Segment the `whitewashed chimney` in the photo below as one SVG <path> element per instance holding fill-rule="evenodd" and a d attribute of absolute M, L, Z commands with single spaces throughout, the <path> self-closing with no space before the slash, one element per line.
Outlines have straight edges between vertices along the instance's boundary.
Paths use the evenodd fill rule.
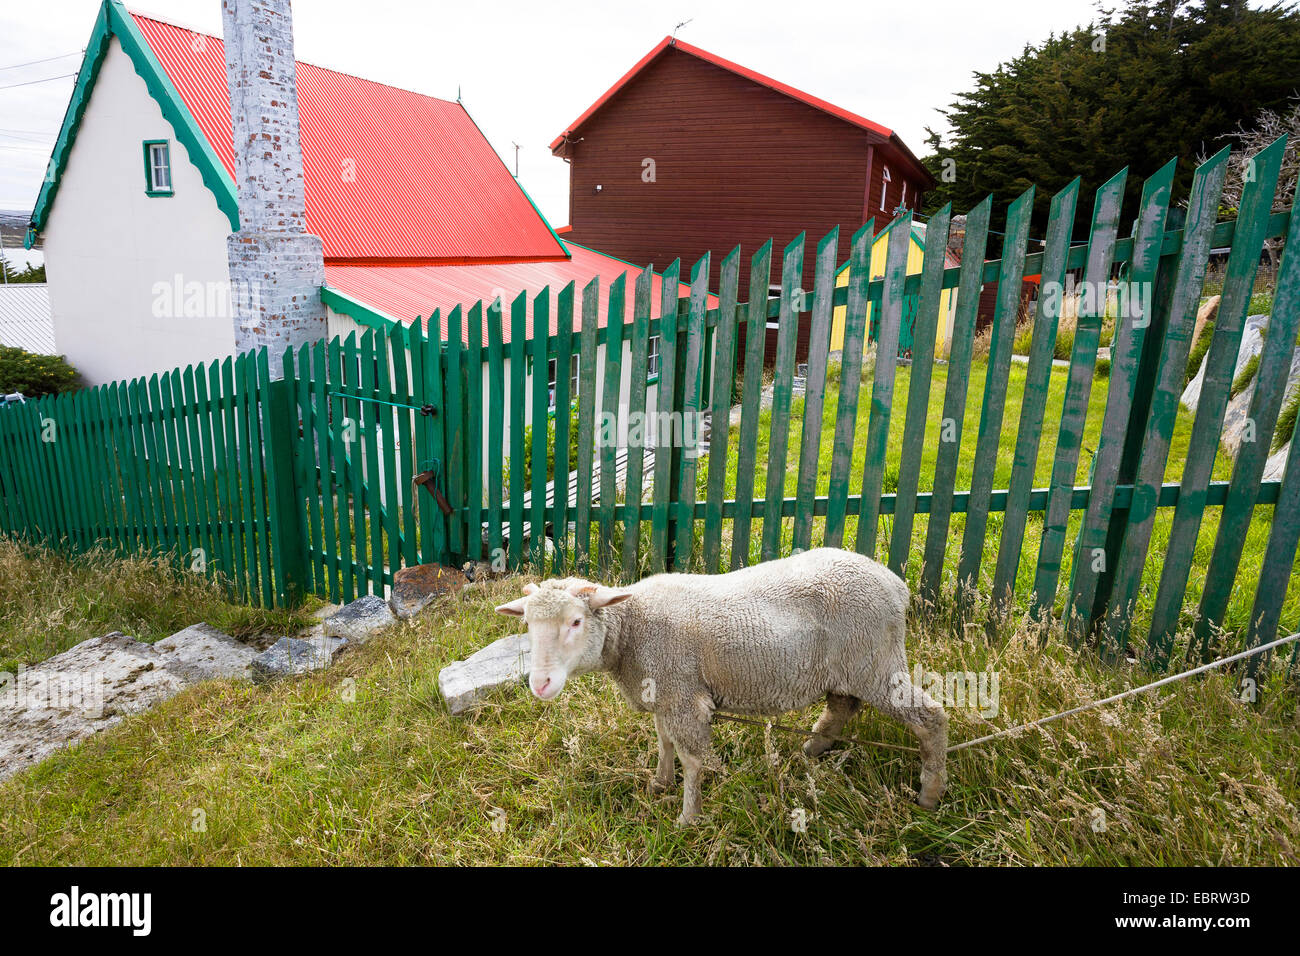
<path fill-rule="evenodd" d="M 228 238 L 229 271 L 233 289 L 236 349 L 242 352 L 268 345 L 274 370 L 284 349 L 326 336 L 326 316 L 319 292 L 325 280 L 322 239 L 307 232 L 303 165 L 300 142 L 291 5 L 289 0 L 222 0 L 225 51 L 230 98 L 240 229 Z"/>

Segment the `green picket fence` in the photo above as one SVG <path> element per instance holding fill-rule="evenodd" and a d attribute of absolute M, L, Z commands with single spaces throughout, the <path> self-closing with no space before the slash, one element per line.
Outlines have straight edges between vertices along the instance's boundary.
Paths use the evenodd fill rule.
<path fill-rule="evenodd" d="M 473 559 L 534 573 L 628 579 L 663 570 L 721 571 L 818 545 L 849 546 L 885 561 L 929 599 L 953 589 L 1062 615 L 1076 639 L 1105 631 L 1125 642 L 1139 604 L 1149 607 L 1148 648 L 1161 661 L 1186 620 L 1208 646 L 1236 588 L 1254 589 L 1244 641 L 1268 641 L 1278 630 L 1300 534 L 1300 467 L 1294 442 L 1283 482 L 1261 481 L 1300 326 L 1300 246 L 1290 212 L 1272 213 L 1285 139 L 1255 155 L 1236 221 L 1216 222 L 1228 150 L 1198 167 L 1186 206 L 1171 206 L 1172 161 L 1145 181 L 1132 229 L 1120 228 L 1127 170 L 1098 188 L 1086 243 L 1075 244 L 1078 180 L 1052 198 L 1044 240 L 1030 240 L 1033 187 L 1009 206 L 1002 232 L 993 230 L 990 199 L 967 214 L 960 268 L 944 267 L 952 210 L 931 217 L 921 273 L 906 274 L 911 213 L 891 236 L 882 279 L 869 275 L 872 222 L 853 235 L 847 286 L 836 288 L 838 229 L 816 244 L 813 290 L 803 290 L 804 236 L 780 251 L 780 296 L 768 297 L 775 257 L 771 242 L 751 254 L 748 296 L 741 301 L 739 247 L 724 257 L 718 289 L 708 289 L 709 254 L 690 269 L 690 295 L 679 300 L 680 264 L 664 269 L 657 303 L 650 270 L 611 283 L 602 316 L 598 284 L 435 313 L 424 321 L 291 349 L 274 381 L 263 352 L 0 411 L 2 530 L 84 548 L 99 543 L 196 555 L 252 601 L 290 604 L 305 590 L 339 601 L 384 590 L 403 565 Z M 1128 300 L 1136 311 L 1115 320 L 1100 437 L 1080 485 L 1083 442 L 1108 297 L 1080 304 L 1059 418 L 1047 411 L 1062 298 L 1041 294 L 1031 325 L 1019 422 L 1005 421 L 1023 277 L 1039 275 L 1045 291 L 1076 275 L 1094 291 L 1117 280 L 1151 293 Z M 1249 413 L 1256 440 L 1242 444 L 1228 482 L 1211 479 L 1263 243 L 1287 238 Z M 1201 397 L 1178 482 L 1164 482 L 1209 251 L 1232 247 Z M 962 439 L 972 378 L 979 289 L 999 282 L 975 434 Z M 930 416 L 941 296 L 958 289 L 938 424 Z M 1273 506 L 1263 566 L 1238 574 L 1255 506 Z M 1169 524 L 1155 589 L 1143 584 L 1159 512 Z M 1209 566 L 1195 567 L 1196 542 L 1208 509 L 1219 509 Z M 796 338 L 806 322 L 810 345 L 797 433 Z M 903 319 L 913 335 L 906 399 L 895 389 Z M 1048 485 L 1034 487 L 1049 420 L 1056 426 Z M 838 309 L 843 311 L 843 344 L 836 385 L 827 354 Z M 999 452 L 1014 453 L 1006 488 L 993 488 Z M 706 451 L 689 426 L 708 410 L 713 425 Z M 928 491 L 920 491 L 927 441 L 935 451 Z M 766 357 L 764 329 L 778 319 L 775 355 Z M 972 476 L 969 489 L 957 488 L 965 446 Z M 652 340 L 658 344 L 657 378 L 646 371 Z M 901 456 L 889 462 L 890 430 L 901 437 Z M 730 396 L 739 395 L 738 422 L 729 425 Z M 578 357 L 577 395 L 567 370 Z M 1205 584 L 1188 599 L 1194 570 Z M 765 367 L 774 377 L 764 400 Z"/>

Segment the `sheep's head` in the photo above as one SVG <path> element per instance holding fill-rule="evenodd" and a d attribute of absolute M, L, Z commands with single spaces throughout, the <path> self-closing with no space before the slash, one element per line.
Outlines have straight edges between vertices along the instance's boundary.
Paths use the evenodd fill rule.
<path fill-rule="evenodd" d="M 539 585 L 528 583 L 524 589 L 524 597 L 495 608 L 501 614 L 525 618 L 531 643 L 530 689 L 538 699 L 551 700 L 560 694 L 569 676 L 598 669 L 604 642 L 604 630 L 599 621 L 593 621 L 594 612 L 627 599 L 632 594 L 628 591 L 604 587 L 579 579 L 546 580 Z"/>

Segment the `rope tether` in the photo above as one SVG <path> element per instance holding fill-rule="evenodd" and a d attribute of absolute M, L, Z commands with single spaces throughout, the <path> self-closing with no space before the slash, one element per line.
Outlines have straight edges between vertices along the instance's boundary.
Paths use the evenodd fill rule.
<path fill-rule="evenodd" d="M 1106 698 L 977 738 L 949 746 L 946 752 L 950 753 L 979 745 L 1070 716 L 1110 704 L 1184 679 L 1273 649 L 1288 643 L 1300 640 L 1300 632 L 1249 650 L 1241 652 Z M 730 721 L 789 732 L 808 737 L 826 736 L 833 740 L 866 746 L 872 746 L 913 753 L 919 752 L 917 748 L 877 741 L 867 741 L 845 736 L 821 734 L 772 722 L 760 721 L 716 711 L 714 716 Z"/>

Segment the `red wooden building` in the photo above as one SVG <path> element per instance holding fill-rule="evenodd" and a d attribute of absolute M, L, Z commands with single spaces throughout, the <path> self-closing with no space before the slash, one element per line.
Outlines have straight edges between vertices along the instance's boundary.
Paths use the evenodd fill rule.
<path fill-rule="evenodd" d="M 747 298 L 749 256 L 768 238 L 774 239 L 774 282 L 779 280 L 781 248 L 803 231 L 809 236 L 803 288 L 813 288 L 814 242 L 835 225 L 841 226 L 839 261 L 847 260 L 852 233 L 874 216 L 877 230 L 885 228 L 899 207 L 916 208 L 934 180 L 896 133 L 884 126 L 679 40 L 665 38 L 551 143 L 552 152 L 570 163 L 570 225 L 563 237 L 640 265 L 663 267 L 677 257 L 683 261 L 683 276 L 704 252 L 713 250 L 711 284 L 716 290 L 722 257 L 739 242 L 743 247 L 740 297 Z M 806 323 L 801 323 L 799 359 L 806 355 Z"/>

